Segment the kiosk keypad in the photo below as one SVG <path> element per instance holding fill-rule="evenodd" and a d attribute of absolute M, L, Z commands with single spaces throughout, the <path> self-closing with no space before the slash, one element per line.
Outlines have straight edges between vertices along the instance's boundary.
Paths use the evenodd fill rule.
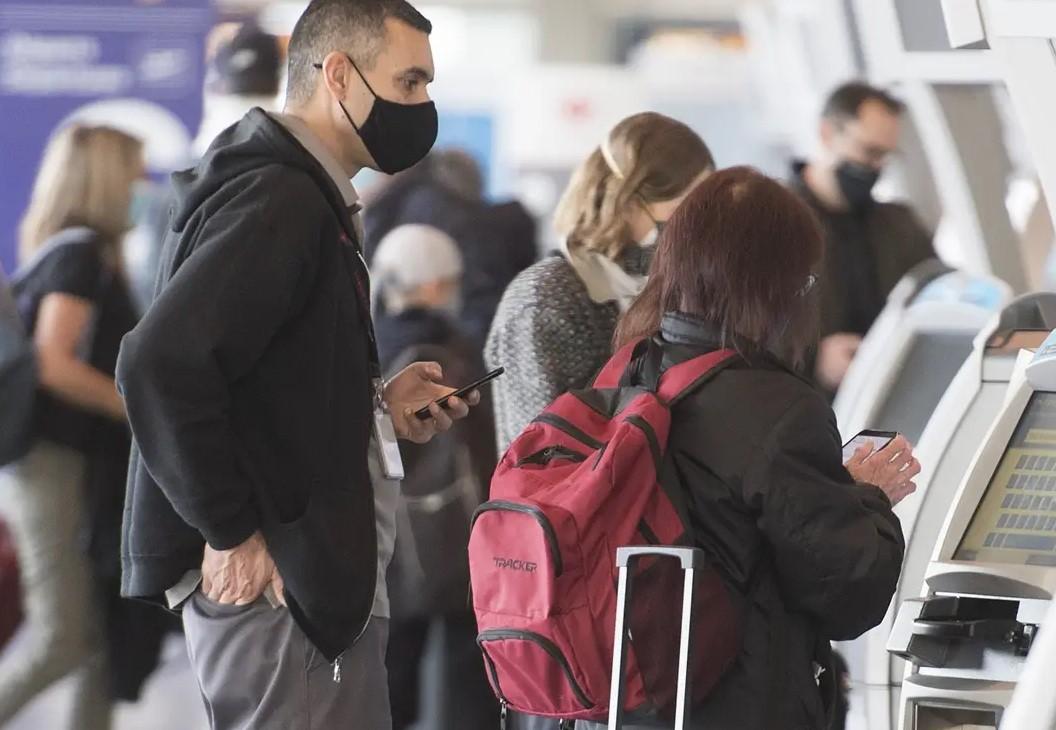
<path fill-rule="evenodd" d="M 1024 413 L 978 508 L 954 556 L 954 560 L 1056 566 L 1056 394 L 1039 392 L 1034 394 Z"/>

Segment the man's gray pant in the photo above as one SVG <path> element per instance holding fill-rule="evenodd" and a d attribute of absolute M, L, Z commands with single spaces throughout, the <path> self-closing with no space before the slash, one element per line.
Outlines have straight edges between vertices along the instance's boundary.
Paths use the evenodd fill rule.
<path fill-rule="evenodd" d="M 385 657 L 389 620 L 373 617 L 363 637 L 343 656 L 340 683 L 335 683 L 333 668 L 302 633 L 286 609 L 273 609 L 264 598 L 249 606 L 226 606 L 215 603 L 197 591 L 183 606 L 183 619 L 189 655 L 199 684 L 212 730 L 391 730 L 391 723 Z"/>

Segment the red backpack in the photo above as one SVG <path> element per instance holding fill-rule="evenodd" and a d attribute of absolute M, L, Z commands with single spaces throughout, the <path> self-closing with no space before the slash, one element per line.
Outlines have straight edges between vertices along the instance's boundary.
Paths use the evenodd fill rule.
<path fill-rule="evenodd" d="M 734 359 L 732 350 L 715 351 L 672 367 L 652 378 L 652 387 L 632 385 L 648 353 L 653 355 L 659 373 L 659 348 L 646 340 L 617 351 L 590 388 L 562 395 L 516 438 L 496 469 L 490 499 L 476 511 L 469 547 L 473 601 L 479 629 L 478 641 L 492 687 L 504 708 L 564 720 L 603 720 L 608 714 L 617 591 L 616 549 L 623 546 L 692 544 L 684 519 L 683 499 L 667 493 L 660 479 L 673 405 L 696 389 Z M 635 591 L 628 620 L 631 638 L 627 659 L 626 710 L 650 708 L 666 715 L 674 702 L 677 683 L 675 673 L 682 575 L 674 562 L 653 559 L 637 562 L 632 573 Z M 740 619 L 716 570 L 701 569 L 695 592 L 692 681 L 694 701 L 704 698 L 740 651 Z"/>

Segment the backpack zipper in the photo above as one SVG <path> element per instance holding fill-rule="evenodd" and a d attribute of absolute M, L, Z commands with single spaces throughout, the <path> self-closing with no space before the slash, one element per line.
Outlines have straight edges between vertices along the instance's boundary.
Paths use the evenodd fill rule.
<path fill-rule="evenodd" d="M 560 445 L 554 445 L 520 459 L 515 463 L 515 467 L 519 468 L 527 465 L 546 465 L 554 461 L 563 460 L 578 463 L 585 461 L 587 457 L 584 455 Z"/>

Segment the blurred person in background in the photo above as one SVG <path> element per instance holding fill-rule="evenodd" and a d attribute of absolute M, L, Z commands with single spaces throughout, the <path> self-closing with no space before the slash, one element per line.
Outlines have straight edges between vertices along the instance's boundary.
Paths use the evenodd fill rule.
<path fill-rule="evenodd" d="M 887 296 L 901 278 L 916 265 L 935 256 L 931 235 L 907 205 L 875 201 L 872 192 L 891 156 L 898 151 L 905 105 L 883 90 L 855 81 L 834 90 L 825 104 L 820 125 L 820 152 L 813 160 L 793 163 L 792 188 L 812 207 L 822 223 L 826 241 L 824 263 L 819 279 L 821 302 L 821 337 L 812 367 L 814 380 L 831 396 L 838 389 L 863 339 L 886 304 Z"/>
<path fill-rule="evenodd" d="M 503 295 L 487 341 L 485 357 L 488 368 L 505 366 L 508 373 L 493 386 L 500 452 L 559 394 L 585 386 L 611 355 L 616 321 L 645 285 L 653 247 L 664 224 L 694 187 L 714 170 L 715 164 L 707 145 L 686 125 L 657 113 L 641 113 L 621 121 L 575 173 L 556 212 L 556 225 L 565 242 L 559 255 L 550 256 L 518 275 Z"/>
<path fill-rule="evenodd" d="M 367 260 L 371 261 L 382 239 L 393 229 L 404 224 L 421 224 L 430 225 L 450 235 L 454 228 L 475 209 L 485 205 L 483 174 L 475 159 L 467 152 L 457 149 L 435 150 L 418 165 L 393 177 L 372 195 L 364 220 Z"/>
<path fill-rule="evenodd" d="M 516 200 L 481 207 L 455 230 L 454 234 L 468 263 L 463 279 L 462 292 L 463 304 L 460 320 L 464 329 L 482 351 L 503 294 L 516 276 L 538 260 L 537 230 L 536 221 L 522 204 Z"/>
<path fill-rule="evenodd" d="M 206 42 L 206 76 L 203 91 L 203 118 L 191 147 L 191 162 L 200 159 L 218 134 L 241 119 L 251 108 L 258 107 L 271 112 L 277 108 L 282 70 L 282 57 L 277 37 L 263 32 L 254 22 L 241 24 L 225 23 L 214 28 Z M 149 194 L 142 197 L 142 209 L 136 212 L 135 227 L 126 240 L 129 266 L 128 271 L 137 305 L 141 312 L 146 310 L 153 296 L 165 232 L 168 228 L 171 204 L 170 191 L 167 185 L 149 185 Z"/>
<path fill-rule="evenodd" d="M 129 440 L 124 407 L 113 377 L 121 339 L 137 322 L 122 263 L 121 240 L 129 228 L 135 183 L 145 174 L 141 141 L 111 128 L 72 125 L 58 131 L 47 146 L 20 230 L 20 269 L 12 283 L 19 310 L 36 347 L 40 386 L 35 407 L 35 445 L 25 458 L 0 471 L 0 510 L 12 529 L 20 559 L 26 618 L 25 633 L 0 660 L 0 725 L 13 717 L 24 705 L 57 680 L 76 671 L 76 690 L 68 727 L 89 730 L 109 727 L 112 683 L 108 681 L 105 626 L 126 633 L 110 646 L 126 652 L 144 651 L 147 673 L 156 661 L 161 631 L 149 638 L 136 633 L 139 627 L 112 620 L 111 610 L 121 610 L 114 578 L 119 574 L 118 548 Z M 162 616 L 155 608 L 149 610 L 159 626 Z"/>
<path fill-rule="evenodd" d="M 456 149 L 436 151 L 418 165 L 388 182 L 369 202 L 365 215 L 366 254 L 369 262 L 380 240 L 395 227 L 402 224 L 424 224 L 434 226 L 451 236 L 459 246 L 465 265 L 461 287 L 460 324 L 481 352 L 502 294 L 516 275 L 535 262 L 537 257 L 536 222 L 522 204 L 513 200 L 492 205 L 485 198 L 483 174 L 477 162 L 469 153 Z"/>
<path fill-rule="evenodd" d="M 406 470 L 397 517 L 397 544 L 388 576 L 392 617 L 387 662 L 394 730 L 403 730 L 428 717 L 432 727 L 454 730 L 493 730 L 498 712 L 475 642 L 476 622 L 467 605 L 469 581 L 466 551 L 473 512 L 482 501 L 496 463 L 493 418 L 486 394 L 465 421 L 425 445 L 407 444 L 402 449 Z M 457 326 L 463 260 L 455 241 L 437 228 L 414 224 L 396 227 L 383 238 L 372 262 L 379 352 L 385 374 L 392 376 L 414 361 L 439 361 L 450 383 L 466 384 L 484 375 L 480 352 Z M 423 662 L 430 640 L 440 648 L 438 664 Z M 430 681 L 420 682 L 423 671 L 435 665 L 438 670 Z M 422 686 L 434 690 L 422 695 Z M 440 703 L 429 701 L 439 695 Z"/>
<path fill-rule="evenodd" d="M 200 160 L 219 133 L 240 120 L 250 109 L 257 107 L 270 111 L 278 106 L 283 61 L 277 37 L 263 32 L 253 21 L 237 25 L 223 24 L 214 29 L 207 43 L 208 59 L 203 94 L 203 118 L 192 147 L 193 156 Z"/>

